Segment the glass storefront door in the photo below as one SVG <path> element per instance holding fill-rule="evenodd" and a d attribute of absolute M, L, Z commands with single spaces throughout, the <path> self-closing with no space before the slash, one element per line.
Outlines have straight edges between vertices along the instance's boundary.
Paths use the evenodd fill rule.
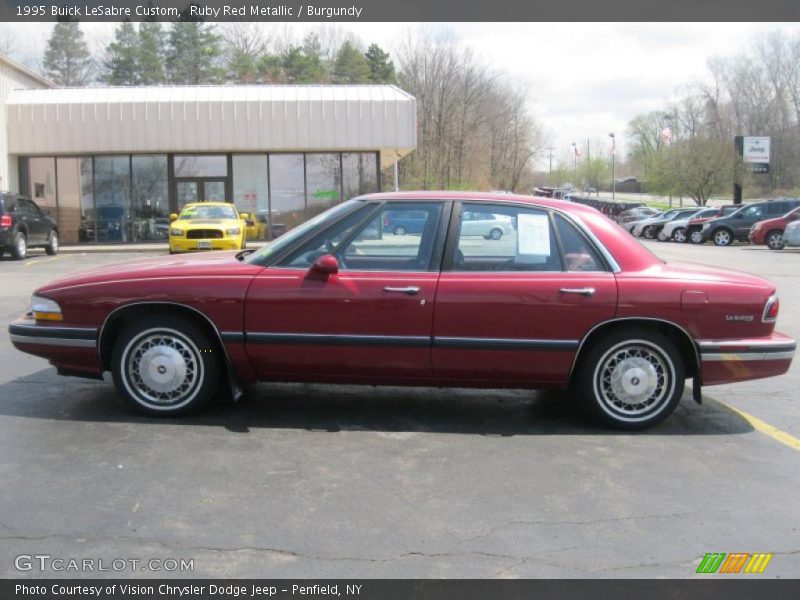
<path fill-rule="evenodd" d="M 176 182 L 176 194 L 177 210 L 180 211 L 185 204 L 193 202 L 204 201 L 226 201 L 225 192 L 226 181 L 222 180 L 201 180 L 197 179 L 187 180 L 183 179 Z"/>

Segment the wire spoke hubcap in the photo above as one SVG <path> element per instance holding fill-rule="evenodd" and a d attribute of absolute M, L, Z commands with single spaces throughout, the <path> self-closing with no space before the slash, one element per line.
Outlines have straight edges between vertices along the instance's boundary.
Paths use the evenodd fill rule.
<path fill-rule="evenodd" d="M 630 417 L 639 416 L 654 411 L 670 395 L 672 384 L 672 370 L 663 355 L 647 345 L 641 344 L 624 344 L 609 351 L 599 363 L 595 374 L 595 388 L 602 402 L 613 411 Z"/>
<path fill-rule="evenodd" d="M 197 354 L 192 345 L 185 340 L 175 335 L 160 333 L 147 335 L 136 342 L 129 352 L 127 364 L 128 378 L 137 393 L 148 402 L 161 405 L 174 403 L 183 399 L 193 392 L 200 378 L 201 365 Z"/>

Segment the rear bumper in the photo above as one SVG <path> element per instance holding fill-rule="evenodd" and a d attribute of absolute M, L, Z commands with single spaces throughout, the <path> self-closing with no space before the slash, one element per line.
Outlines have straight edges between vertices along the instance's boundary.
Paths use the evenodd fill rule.
<path fill-rule="evenodd" d="M 794 357 L 796 346 L 796 340 L 777 332 L 768 337 L 731 340 L 698 340 L 702 371 L 702 385 L 713 385 L 776 376 L 787 372 Z"/>
<path fill-rule="evenodd" d="M 62 370 L 80 373 L 93 377 L 103 372 L 97 350 L 98 328 L 70 327 L 38 323 L 26 315 L 9 324 L 9 334 L 11 342 L 18 350 L 47 359 L 55 366 Z"/>

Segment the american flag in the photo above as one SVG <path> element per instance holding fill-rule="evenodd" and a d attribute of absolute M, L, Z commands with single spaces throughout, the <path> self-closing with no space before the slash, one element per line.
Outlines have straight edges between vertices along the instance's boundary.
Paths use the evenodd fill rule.
<path fill-rule="evenodd" d="M 664 144 L 670 145 L 672 140 L 672 134 L 671 127 L 667 126 L 662 130 L 661 134 L 662 140 Z"/>

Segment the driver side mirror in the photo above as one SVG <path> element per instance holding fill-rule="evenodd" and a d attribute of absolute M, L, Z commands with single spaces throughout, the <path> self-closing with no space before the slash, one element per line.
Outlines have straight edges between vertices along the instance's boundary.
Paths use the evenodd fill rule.
<path fill-rule="evenodd" d="M 309 269 L 307 278 L 324 281 L 329 278 L 329 276 L 337 274 L 339 270 L 339 265 L 336 257 L 331 254 L 325 254 L 316 259 Z"/>
<path fill-rule="evenodd" d="M 240 213 L 240 217 L 241 219 L 247 221 L 250 215 L 249 214 L 249 213 Z"/>
<path fill-rule="evenodd" d="M 173 213 L 169 215 L 169 218 L 170 222 L 177 220 L 178 216 L 177 214 Z"/>

